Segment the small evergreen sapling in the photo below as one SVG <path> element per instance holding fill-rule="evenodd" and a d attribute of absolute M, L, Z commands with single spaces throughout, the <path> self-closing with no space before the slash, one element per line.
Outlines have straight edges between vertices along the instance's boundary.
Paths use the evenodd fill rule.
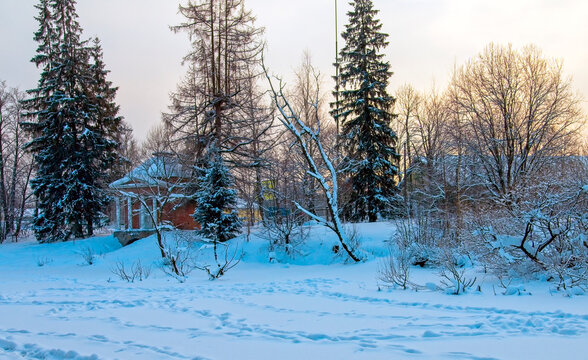
<path fill-rule="evenodd" d="M 215 148 L 210 150 L 210 155 L 209 167 L 205 169 L 203 174 L 199 180 L 200 189 L 195 196 L 198 203 L 194 216 L 195 221 L 199 223 L 201 227 L 199 234 L 213 241 L 214 247 L 214 256 L 218 266 L 222 267 L 218 262 L 217 246 L 219 242 L 224 242 L 233 238 L 239 233 L 242 224 L 235 209 L 237 200 L 236 190 L 233 188 L 234 184 L 234 180 L 225 164 L 221 155 Z"/>

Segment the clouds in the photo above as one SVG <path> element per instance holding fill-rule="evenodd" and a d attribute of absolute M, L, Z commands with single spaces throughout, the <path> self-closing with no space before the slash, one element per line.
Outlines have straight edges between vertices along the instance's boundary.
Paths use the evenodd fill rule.
<path fill-rule="evenodd" d="M 565 70 L 576 78 L 576 86 L 585 86 L 586 73 L 580 65 L 588 60 L 588 52 L 584 46 L 588 32 L 588 26 L 582 17 L 588 13 L 588 3 L 580 1 L 512 0 L 481 1 L 475 0 L 397 1 L 390 2 L 381 0 L 383 15 L 394 12 L 394 3 L 401 3 L 402 15 L 398 16 L 395 24 L 384 21 L 384 29 L 395 36 L 405 38 L 398 41 L 391 38 L 391 45 L 387 51 L 390 58 L 397 60 L 391 62 L 398 78 L 416 83 L 417 87 L 426 86 L 426 78 L 435 77 L 440 85 L 445 84 L 454 65 L 460 65 L 478 53 L 490 42 L 511 43 L 517 48 L 532 43 L 537 44 L 548 57 L 565 58 Z M 584 87 L 583 92 L 588 93 L 588 87 Z"/>
<path fill-rule="evenodd" d="M 516 48 L 533 42 L 543 50 L 546 56 L 564 59 L 564 71 L 574 77 L 574 86 L 584 94 L 588 94 L 588 47 L 588 23 L 584 20 L 588 11 L 588 2 L 577 0 L 374 0 L 375 7 L 379 9 L 384 31 L 390 34 L 386 55 L 394 74 L 390 85 L 392 90 L 404 83 L 409 82 L 422 89 L 431 87 L 434 79 L 439 88 L 445 85 L 455 64 L 460 65 L 481 51 L 489 42 L 512 43 Z M 185 34 L 173 34 L 168 27 L 182 21 L 177 12 L 178 2 L 169 0 L 78 0 L 79 20 L 86 36 L 98 36 L 102 40 L 106 65 L 112 71 L 110 78 L 119 89 L 118 98 L 122 114 L 132 125 L 138 138 L 143 138 L 149 127 L 159 121 L 161 112 L 165 111 L 169 102 L 168 96 L 184 73 L 180 60 L 188 52 L 189 44 Z M 299 63 L 304 50 L 308 48 L 325 81 L 325 86 L 330 86 L 335 53 L 334 38 L 334 0 L 245 0 L 246 5 L 257 17 L 257 25 L 266 27 L 267 48 L 266 62 L 273 72 L 287 77 Z M 33 5 L 36 1 L 22 1 L 0 0 L 0 31 L 6 35 L 0 36 L 0 78 L 15 86 L 25 89 L 33 87 L 38 78 L 38 72 L 29 61 L 37 48 L 32 38 L 37 26 Z M 345 13 L 349 7 L 346 0 L 339 0 L 339 32 L 347 21 Z"/>

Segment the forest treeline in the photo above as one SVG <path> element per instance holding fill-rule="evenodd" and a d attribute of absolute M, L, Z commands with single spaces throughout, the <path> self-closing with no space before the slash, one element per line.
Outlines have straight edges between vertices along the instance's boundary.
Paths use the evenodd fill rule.
<path fill-rule="evenodd" d="M 442 260 L 442 250 L 474 252 L 502 273 L 523 266 L 522 274 L 539 269 L 561 277 L 563 285 L 586 280 L 588 168 L 582 100 L 565 74 L 561 61 L 547 57 L 534 44 L 518 49 L 509 44 L 489 43 L 484 50 L 453 70 L 448 84 L 422 92 L 407 84 L 390 94 L 393 66 L 385 60 L 384 49 L 395 49 L 371 0 L 352 0 L 342 34 L 344 42 L 333 67 L 335 88 L 327 88 L 309 53 L 304 53 L 291 84 L 284 84 L 263 64 L 264 32 L 243 0 L 193 0 L 178 5 L 184 22 L 170 26 L 172 31 L 188 34 L 192 46 L 182 60 L 187 71 L 171 94 L 167 112 L 140 145 L 132 136 L 132 130 L 119 114 L 115 86 L 110 82 L 99 39 L 84 39 L 73 0 L 38 0 L 37 51 L 31 61 L 42 71 L 36 87 L 23 92 L 0 83 L 1 140 L 0 178 L 1 241 L 18 238 L 24 230 L 33 231 L 41 243 L 91 236 L 96 227 L 104 226 L 113 191 L 107 185 L 155 154 L 170 154 L 189 171 L 189 184 L 182 183 L 182 189 L 199 204 L 194 216 L 202 226 L 201 233 L 218 244 L 259 223 L 275 231 L 274 246 L 288 246 L 295 227 L 311 219 L 336 231 L 342 248 L 354 261 L 360 261 L 357 239 L 344 228 L 343 223 L 403 219 L 396 252 L 420 264 Z M 236 214 L 237 204 L 250 214 L 241 220 Z M 390 266 L 396 277 L 401 270 L 393 260 Z"/>

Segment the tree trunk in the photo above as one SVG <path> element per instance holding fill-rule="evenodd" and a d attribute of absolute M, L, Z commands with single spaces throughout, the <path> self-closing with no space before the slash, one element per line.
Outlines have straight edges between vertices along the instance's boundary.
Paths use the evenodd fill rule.
<path fill-rule="evenodd" d="M 159 248 L 161 255 L 162 258 L 166 258 L 166 254 L 165 249 L 163 243 L 161 232 L 160 230 L 156 228 L 156 235 Z"/>
<path fill-rule="evenodd" d="M 26 177 L 24 187 L 23 185 L 19 214 L 16 220 L 16 226 L 14 234 L 15 238 L 15 241 L 17 241 L 19 235 L 22 227 L 22 222 L 24 215 L 27 199 L 31 195 L 27 196 L 27 191 L 29 184 L 33 168 L 32 164 L 29 164 L 29 166 Z"/>
<path fill-rule="evenodd" d="M 88 217 L 86 221 L 87 221 L 87 236 L 90 237 L 94 235 L 93 220 L 91 217 Z"/>
<path fill-rule="evenodd" d="M 5 183 L 5 175 L 4 148 L 3 144 L 2 139 L 4 135 L 3 131 L 4 129 L 4 120 L 2 111 L 2 107 L 3 103 L 0 103 L 0 206 L 1 218 L 2 222 L 0 225 L 0 243 L 4 242 L 7 237 L 8 233 L 8 226 L 7 222 L 8 218 L 8 210 L 7 195 Z"/>
<path fill-rule="evenodd" d="M 265 219 L 265 215 L 263 209 L 264 205 L 263 190 L 263 186 L 261 176 L 261 170 L 259 166 L 258 165 L 255 169 L 256 177 L 256 200 L 262 223 Z"/>

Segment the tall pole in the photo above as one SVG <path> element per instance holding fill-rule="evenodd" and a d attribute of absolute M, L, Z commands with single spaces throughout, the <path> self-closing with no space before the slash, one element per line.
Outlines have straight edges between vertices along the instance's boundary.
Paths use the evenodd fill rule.
<path fill-rule="evenodd" d="M 339 109 L 339 85 L 340 87 L 339 78 L 339 64 L 338 41 L 339 34 L 338 31 L 338 13 L 337 0 L 334 0 L 335 16 L 335 63 L 336 73 L 335 82 L 336 80 L 335 89 L 335 113 L 336 131 L 336 135 L 335 150 L 338 163 L 341 161 L 340 156 L 340 132 Z M 339 205 L 341 199 L 340 192 L 337 192 L 337 198 L 336 200 Z M 335 216 L 335 214 L 332 215 Z"/>
<path fill-rule="evenodd" d="M 336 44 L 335 53 L 335 60 L 336 76 L 335 81 L 336 79 L 335 90 L 335 105 L 337 111 L 339 107 L 339 74 L 338 41 L 338 13 L 337 0 L 334 0 L 335 6 L 335 46 Z M 339 136 L 340 132 L 339 125 L 339 115 L 336 111 L 335 117 L 336 125 L 336 134 L 337 136 L 336 138 L 337 152 L 339 148 Z"/>

